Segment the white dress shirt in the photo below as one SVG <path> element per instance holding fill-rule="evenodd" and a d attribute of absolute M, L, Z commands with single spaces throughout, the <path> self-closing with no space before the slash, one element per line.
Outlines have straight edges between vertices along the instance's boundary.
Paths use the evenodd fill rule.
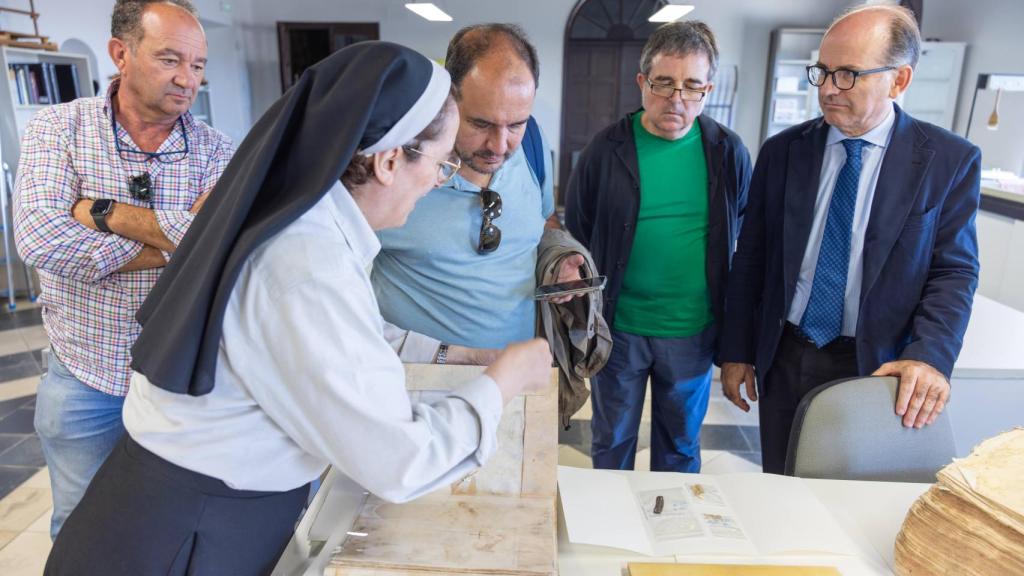
<path fill-rule="evenodd" d="M 849 260 L 841 335 L 855 337 L 859 309 L 859 301 L 862 287 L 864 239 L 874 195 L 884 155 L 890 139 L 895 119 L 895 110 L 893 106 L 886 117 L 879 125 L 858 138 L 870 144 L 862 149 L 862 164 L 852 225 Z M 826 222 L 830 201 L 840 172 L 846 161 L 846 151 L 841 141 L 849 138 L 833 126 L 828 133 L 814 210 L 814 218 L 787 320 L 793 324 L 800 325 L 810 295 Z"/>
<path fill-rule="evenodd" d="M 139 444 L 176 465 L 223 480 L 230 488 L 282 492 L 314 480 L 329 463 L 375 494 L 387 500 L 405 501 L 453 482 L 480 466 L 495 450 L 496 430 L 502 411 L 501 395 L 493 379 L 483 375 L 433 399 L 432 403 L 415 402 L 406 391 L 403 366 L 383 335 L 383 325 L 367 271 L 380 248 L 379 241 L 346 189 L 339 183 L 312 209 L 254 252 L 244 266 L 226 308 L 214 388 L 209 394 L 197 397 L 170 393 L 149 383 L 145 376 L 135 373 L 124 407 L 125 428 Z"/>

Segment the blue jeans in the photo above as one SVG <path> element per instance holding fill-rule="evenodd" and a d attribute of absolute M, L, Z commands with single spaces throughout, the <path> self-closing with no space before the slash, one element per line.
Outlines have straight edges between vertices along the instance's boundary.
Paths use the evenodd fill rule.
<path fill-rule="evenodd" d="M 125 431 L 122 419 L 123 397 L 106 394 L 83 383 L 73 376 L 51 351 L 49 357 L 48 370 L 38 386 L 34 424 L 49 469 L 54 508 L 50 526 L 51 538 L 55 539 L 64 522 L 79 502 L 93 477 Z"/>
<path fill-rule="evenodd" d="M 699 472 L 701 464 L 699 433 L 708 408 L 712 362 L 716 329 L 712 325 L 699 334 L 684 338 L 660 338 L 635 335 L 613 330 L 613 348 L 606 366 L 591 380 L 593 417 L 591 425 L 593 438 L 591 454 L 594 468 L 630 470 L 634 468 L 639 429 L 648 377 L 652 386 L 651 471 Z"/>

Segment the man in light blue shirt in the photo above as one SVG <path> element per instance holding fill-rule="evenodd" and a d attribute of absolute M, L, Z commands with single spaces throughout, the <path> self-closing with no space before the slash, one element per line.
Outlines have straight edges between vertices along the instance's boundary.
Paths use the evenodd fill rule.
<path fill-rule="evenodd" d="M 540 182 L 521 146 L 535 97 L 539 71 L 536 52 L 519 27 L 502 24 L 471 25 L 457 33 L 449 45 L 446 66 L 450 72 L 461 118 L 455 149 L 463 164 L 460 173 L 447 185 L 433 190 L 419 202 L 404 227 L 379 233 L 383 249 L 374 262 L 372 280 L 384 319 L 393 326 L 385 333 L 406 362 L 488 363 L 489 350 L 531 338 L 536 334 L 534 293 L 537 249 L 546 227 L 559 227 L 554 208 L 550 158 L 545 154 L 545 182 Z M 582 255 L 566 257 L 559 280 L 578 278 Z"/>

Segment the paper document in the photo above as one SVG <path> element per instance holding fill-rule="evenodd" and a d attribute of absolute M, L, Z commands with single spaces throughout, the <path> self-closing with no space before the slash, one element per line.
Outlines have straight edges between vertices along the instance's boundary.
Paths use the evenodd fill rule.
<path fill-rule="evenodd" d="M 691 474 L 662 473 L 634 476 L 614 471 L 581 469 L 559 466 L 559 492 L 570 542 L 615 547 L 655 556 L 690 554 L 787 555 L 824 554 L 856 555 L 857 548 L 803 481 L 797 478 L 763 474 L 742 474 L 707 476 Z"/>

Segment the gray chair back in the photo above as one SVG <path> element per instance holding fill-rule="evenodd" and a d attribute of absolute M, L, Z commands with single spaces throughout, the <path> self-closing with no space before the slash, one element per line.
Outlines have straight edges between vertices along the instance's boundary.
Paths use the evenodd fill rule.
<path fill-rule="evenodd" d="M 895 408 L 898 379 L 894 377 L 860 377 L 833 381 L 817 387 L 804 397 L 797 409 L 788 446 L 786 475 L 812 478 L 933 483 L 938 470 L 950 463 L 955 454 L 955 446 L 948 414 L 945 410 L 933 424 L 919 429 L 903 427 Z"/>

